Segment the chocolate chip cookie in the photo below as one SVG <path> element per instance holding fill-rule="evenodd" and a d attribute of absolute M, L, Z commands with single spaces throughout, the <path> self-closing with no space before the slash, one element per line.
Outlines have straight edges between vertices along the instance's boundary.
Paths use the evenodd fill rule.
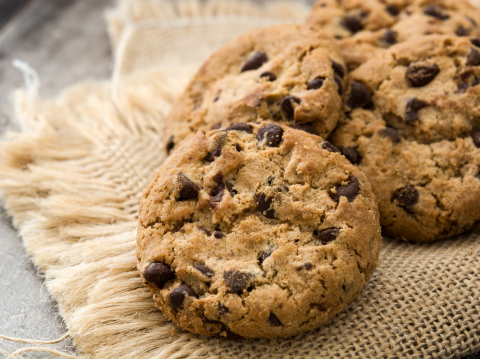
<path fill-rule="evenodd" d="M 178 151 L 174 152 L 156 172 L 141 202 L 137 243 L 138 269 L 147 286 L 151 289 L 156 304 L 168 318 L 186 330 L 210 336 L 241 337 L 281 337 L 294 335 L 318 327 L 331 319 L 358 295 L 377 265 L 381 241 L 377 208 L 371 188 L 364 175 L 330 144 L 319 137 L 275 123 L 238 123 L 206 135 L 199 132 Z"/>
<path fill-rule="evenodd" d="M 394 44 L 428 34 L 439 34 L 463 36 L 480 36 L 480 11 L 465 0 L 318 0 L 307 20 L 307 24 L 317 31 L 337 38 L 343 55 L 349 68 L 352 69 Z"/>
<path fill-rule="evenodd" d="M 346 106 L 349 113 L 348 118 L 334 133 L 330 139 L 347 157 L 363 171 L 372 185 L 379 207 L 382 227 L 386 234 L 418 242 L 425 242 L 458 235 L 475 227 L 480 218 L 480 44 L 477 38 L 431 35 L 393 46 L 381 56 L 369 61 L 350 74 L 351 82 L 347 88 Z"/>
<path fill-rule="evenodd" d="M 236 39 L 213 54 L 200 69 L 182 96 L 178 99 L 165 122 L 165 141 L 167 153 L 174 150 L 178 145 L 192 137 L 199 130 L 205 133 L 222 126 L 228 126 L 237 122 L 253 122 L 259 120 L 269 120 L 323 136 L 328 136 L 335 127 L 342 113 L 341 97 L 344 87 L 345 65 L 337 47 L 332 40 L 320 37 L 303 25 L 280 25 L 254 31 Z"/>

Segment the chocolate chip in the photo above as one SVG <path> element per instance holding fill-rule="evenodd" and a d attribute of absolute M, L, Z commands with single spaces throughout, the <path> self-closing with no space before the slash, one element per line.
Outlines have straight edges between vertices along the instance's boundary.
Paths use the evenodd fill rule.
<path fill-rule="evenodd" d="M 224 195 L 225 189 L 224 185 L 222 184 L 218 186 L 217 186 L 214 191 L 211 192 L 216 193 L 210 198 L 209 203 L 210 206 L 213 210 L 222 200 Z"/>
<path fill-rule="evenodd" d="M 397 43 L 397 38 L 398 34 L 396 31 L 392 30 L 388 30 L 383 34 L 382 39 L 385 43 L 389 45 L 393 45 Z"/>
<path fill-rule="evenodd" d="M 286 119 L 290 121 L 294 119 L 294 108 L 292 102 L 298 104 L 302 101 L 298 98 L 294 96 L 289 95 L 287 96 L 286 96 L 281 100 L 280 105 L 282 112 L 286 118 Z"/>
<path fill-rule="evenodd" d="M 329 194 L 332 199 L 338 203 L 341 197 L 345 197 L 351 202 L 355 199 L 360 190 L 359 182 L 358 180 L 355 176 L 351 175 L 350 174 L 349 179 L 350 183 L 349 184 L 345 186 L 339 187 L 336 189 L 337 193 L 334 193 L 330 192 Z"/>
<path fill-rule="evenodd" d="M 355 165 L 360 163 L 362 159 L 362 158 L 358 151 L 357 151 L 355 147 L 347 147 L 339 146 L 339 149 L 344 156 L 353 164 Z"/>
<path fill-rule="evenodd" d="M 272 73 L 267 71 L 268 72 L 263 72 L 260 76 L 260 78 L 266 77 L 268 81 L 274 81 L 278 78 Z"/>
<path fill-rule="evenodd" d="M 249 60 L 248 59 L 241 69 L 241 72 L 249 71 L 251 70 L 255 70 L 261 67 L 264 63 L 268 61 L 268 59 L 265 53 L 261 51 L 258 51 L 260 52 L 256 52 Z"/>
<path fill-rule="evenodd" d="M 340 64 L 332 60 L 330 60 L 332 64 L 332 67 L 335 73 L 342 79 L 344 78 L 345 74 L 345 68 Z"/>
<path fill-rule="evenodd" d="M 443 8 L 437 5 L 428 5 L 424 10 L 424 14 L 443 20 L 450 18 L 450 16 L 449 15 L 445 13 Z"/>
<path fill-rule="evenodd" d="M 457 85 L 457 92 L 464 92 L 468 89 L 469 85 L 468 83 L 460 83 L 458 84 Z"/>
<path fill-rule="evenodd" d="M 311 270 L 313 267 L 314 266 L 310 263 L 305 263 L 303 264 L 298 267 L 297 266 L 297 271 L 303 270 L 303 269 L 307 270 Z"/>
<path fill-rule="evenodd" d="M 411 65 L 408 68 L 407 73 L 407 77 L 410 81 L 413 87 L 419 87 L 424 86 L 431 82 L 438 74 L 440 71 L 439 67 L 435 64 L 424 66 Z"/>
<path fill-rule="evenodd" d="M 480 47 L 480 38 L 476 37 L 475 38 L 471 38 L 470 41 L 474 46 L 479 47 Z"/>
<path fill-rule="evenodd" d="M 419 195 L 417 190 L 413 186 L 410 186 L 406 187 L 400 188 L 394 191 L 393 195 L 392 200 L 394 199 L 397 200 L 400 206 L 409 206 L 413 205 L 418 202 Z"/>
<path fill-rule="evenodd" d="M 271 324 L 271 325 L 276 326 L 281 326 L 282 324 L 278 318 L 271 312 L 268 319 Z"/>
<path fill-rule="evenodd" d="M 215 130 L 218 129 L 222 127 L 222 124 L 218 124 L 216 125 L 211 129 Z"/>
<path fill-rule="evenodd" d="M 166 146 L 166 151 L 168 155 L 174 147 L 175 146 L 174 139 L 174 135 L 171 135 L 168 140 Z"/>
<path fill-rule="evenodd" d="M 354 15 L 348 15 L 342 20 L 341 24 L 353 33 L 355 33 L 363 29 L 363 26 L 360 18 Z"/>
<path fill-rule="evenodd" d="M 230 312 L 229 311 L 228 308 L 219 302 L 217 305 L 217 311 L 220 317 L 221 316 L 225 314 Z"/>
<path fill-rule="evenodd" d="M 218 231 L 216 231 L 213 233 L 215 238 L 217 239 L 221 239 L 225 237 L 225 236 L 222 232 Z"/>
<path fill-rule="evenodd" d="M 273 253 L 271 250 L 266 250 L 261 253 L 259 258 L 259 262 L 262 263 Z"/>
<path fill-rule="evenodd" d="M 212 277 L 214 274 L 214 272 L 209 268 L 204 265 L 197 265 L 193 267 L 203 274 L 208 277 Z"/>
<path fill-rule="evenodd" d="M 143 273 L 144 278 L 147 282 L 155 284 L 161 290 L 167 281 L 174 277 L 175 273 L 171 270 L 169 266 L 163 263 L 159 262 L 153 262 L 149 264 L 149 265 Z"/>
<path fill-rule="evenodd" d="M 318 77 L 313 80 L 307 83 L 307 90 L 309 90 L 318 89 L 322 87 L 325 80 L 325 78 L 323 77 Z"/>
<path fill-rule="evenodd" d="M 385 129 L 380 130 L 380 134 L 391 139 L 393 142 L 398 143 L 399 143 L 401 139 L 400 136 L 399 132 L 395 128 L 389 127 L 383 128 Z"/>
<path fill-rule="evenodd" d="M 336 74 L 335 74 L 334 79 L 335 83 L 336 83 L 338 88 L 337 91 L 340 96 L 342 96 L 343 92 L 343 84 L 341 78 Z"/>
<path fill-rule="evenodd" d="M 397 16 L 399 14 L 399 10 L 396 6 L 392 5 L 388 5 L 387 7 L 386 5 L 386 11 L 392 16 Z"/>
<path fill-rule="evenodd" d="M 480 172 L 476 174 L 475 177 L 476 178 L 480 180 Z"/>
<path fill-rule="evenodd" d="M 216 183 L 221 184 L 224 182 L 224 176 L 222 172 L 217 172 L 212 178 Z"/>
<path fill-rule="evenodd" d="M 179 192 L 179 196 L 178 201 L 193 199 L 198 197 L 199 187 L 182 173 L 181 173 L 177 176 L 177 180 L 180 188 Z"/>
<path fill-rule="evenodd" d="M 275 124 L 267 124 L 267 125 L 261 128 L 258 132 L 256 137 L 258 141 L 262 141 L 264 138 L 266 133 L 266 145 L 270 147 L 278 147 L 281 141 L 282 141 L 283 133 L 283 129 L 279 126 Z"/>
<path fill-rule="evenodd" d="M 311 124 L 311 123 L 300 124 L 298 123 L 294 123 L 291 127 L 291 128 L 303 131 L 314 135 L 318 135 L 317 131 L 315 129 Z"/>
<path fill-rule="evenodd" d="M 289 187 L 285 185 L 280 185 L 282 186 L 279 186 L 276 188 L 277 192 L 289 192 Z"/>
<path fill-rule="evenodd" d="M 242 151 L 242 147 L 237 143 L 236 145 L 235 143 L 235 147 L 237 151 L 237 152 L 241 152 Z"/>
<path fill-rule="evenodd" d="M 423 108 L 427 106 L 426 102 L 417 98 L 412 98 L 407 101 L 406 110 L 405 121 L 408 123 L 413 123 L 417 121 L 419 117 L 419 115 L 418 111 Z"/>
<path fill-rule="evenodd" d="M 248 133 L 252 133 L 252 130 L 250 125 L 246 123 L 236 123 L 231 125 L 224 130 L 225 132 L 232 131 L 243 131 Z"/>
<path fill-rule="evenodd" d="M 456 29 L 455 34 L 458 36 L 468 36 L 470 32 L 470 31 L 461 25 L 462 26 L 460 26 Z"/>
<path fill-rule="evenodd" d="M 242 294 L 243 290 L 246 289 L 253 275 L 249 273 L 239 271 L 239 270 L 234 269 L 224 272 L 224 278 L 227 285 L 230 289 L 230 292 L 233 293 Z"/>
<path fill-rule="evenodd" d="M 215 158 L 220 156 L 221 154 L 222 147 L 223 146 L 219 145 L 214 149 L 214 151 L 208 154 L 204 159 L 205 160 L 209 162 L 213 162 L 215 159 Z"/>
<path fill-rule="evenodd" d="M 371 96 L 369 91 L 365 85 L 358 81 L 354 81 L 351 85 L 349 98 L 346 105 L 352 109 L 359 107 L 364 108 L 368 108 L 373 105 Z"/>
<path fill-rule="evenodd" d="M 225 182 L 226 187 L 229 192 L 230 192 L 232 198 L 233 197 L 237 194 L 237 191 L 233 188 L 234 186 L 233 184 L 229 182 Z"/>
<path fill-rule="evenodd" d="M 200 226 L 197 226 L 198 229 L 204 232 L 207 236 L 208 237 L 212 236 L 211 235 L 211 232 L 204 228 Z"/>
<path fill-rule="evenodd" d="M 474 143 L 477 148 L 480 148 L 480 127 L 476 127 L 478 128 L 473 128 L 471 131 L 471 136 Z"/>
<path fill-rule="evenodd" d="M 270 219 L 274 219 L 275 217 L 275 212 L 273 208 L 271 210 L 270 207 L 271 207 L 273 198 L 271 197 L 267 198 L 263 192 L 262 192 L 259 197 L 257 204 L 258 208 L 265 216 L 266 217 Z"/>
<path fill-rule="evenodd" d="M 336 239 L 340 232 L 340 228 L 331 228 L 320 231 L 316 235 L 317 239 L 323 244 L 326 244 Z"/>
<path fill-rule="evenodd" d="M 322 148 L 330 152 L 336 153 L 340 153 L 340 152 L 334 145 L 327 141 L 322 141 L 321 144 Z"/>
<path fill-rule="evenodd" d="M 190 286 L 186 284 L 182 284 L 176 288 L 171 292 L 169 300 L 171 305 L 177 310 L 183 308 L 183 304 L 186 297 L 189 296 L 196 297 L 196 293 L 194 291 Z"/>
<path fill-rule="evenodd" d="M 480 65 L 480 52 L 476 49 L 472 48 L 467 56 L 467 65 L 470 66 L 476 66 Z"/>

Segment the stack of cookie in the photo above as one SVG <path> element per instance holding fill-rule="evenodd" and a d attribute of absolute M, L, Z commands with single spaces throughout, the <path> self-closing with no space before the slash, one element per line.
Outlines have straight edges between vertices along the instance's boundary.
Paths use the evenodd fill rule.
<path fill-rule="evenodd" d="M 381 228 L 386 235 L 415 242 L 439 240 L 473 230 L 480 217 L 480 80 L 480 12 L 463 0 L 319 0 L 305 25 L 282 25 L 258 30 L 240 37 L 213 54 L 195 76 L 166 119 L 165 141 L 169 159 L 157 170 L 141 202 L 137 246 L 138 268 L 156 303 L 166 317 L 185 329 L 199 334 L 228 337 L 278 337 L 294 335 L 318 327 L 339 313 L 357 296 L 377 266 L 381 242 Z"/>

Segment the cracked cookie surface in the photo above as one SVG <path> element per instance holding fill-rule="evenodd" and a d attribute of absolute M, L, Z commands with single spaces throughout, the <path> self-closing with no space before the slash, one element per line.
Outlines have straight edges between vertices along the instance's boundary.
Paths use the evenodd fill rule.
<path fill-rule="evenodd" d="M 275 337 L 289 336 L 313 329 L 325 323 L 347 306 L 359 293 L 377 265 L 381 241 L 377 206 L 369 184 L 364 175 L 329 143 L 316 136 L 274 123 L 240 123 L 207 135 L 199 132 L 178 151 L 172 154 L 156 172 L 141 202 L 137 243 L 138 270 L 152 292 L 156 304 L 168 318 L 186 330 L 210 336 Z"/>
<path fill-rule="evenodd" d="M 480 55 L 479 41 L 469 38 L 437 35 L 431 35 L 393 46 L 382 55 L 364 64 L 350 74 L 346 104 L 348 116 L 332 135 L 329 140 L 362 170 L 372 185 L 379 207 L 384 234 L 413 241 L 424 242 L 455 236 L 474 228 L 480 219 Z"/>
<path fill-rule="evenodd" d="M 314 6 L 307 20 L 307 24 L 316 31 L 327 34 L 338 39 L 342 54 L 349 68 L 353 69 L 392 45 L 412 39 L 422 35 L 435 34 L 466 36 L 480 36 L 480 11 L 466 0 L 318 0 Z"/>
<path fill-rule="evenodd" d="M 342 113 L 342 104 L 341 97 L 344 86 L 345 66 L 336 44 L 328 38 L 323 38 L 303 25 L 280 25 L 257 30 L 237 38 L 213 54 L 203 65 L 193 79 L 182 96 L 177 100 L 165 122 L 165 133 L 164 140 L 167 152 L 177 149 L 179 145 L 193 136 L 198 131 L 206 132 L 238 122 L 253 122 L 259 120 L 270 120 L 325 137 L 333 131 Z"/>

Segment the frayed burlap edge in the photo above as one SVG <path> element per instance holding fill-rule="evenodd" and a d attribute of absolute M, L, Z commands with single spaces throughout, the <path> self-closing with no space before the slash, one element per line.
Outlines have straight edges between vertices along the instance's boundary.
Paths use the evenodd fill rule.
<path fill-rule="evenodd" d="M 314 331 L 289 339 L 232 341 L 202 337 L 180 331 L 156 310 L 148 290 L 144 288 L 135 268 L 135 232 L 138 201 L 152 173 L 164 159 L 161 141 L 162 121 L 173 100 L 183 89 L 196 67 L 188 62 L 176 68 L 159 67 L 132 73 L 123 72 L 111 83 L 85 83 L 66 91 L 56 100 L 39 100 L 35 93 L 34 86 L 16 95 L 16 110 L 23 132 L 10 134 L 0 147 L 0 189 L 8 212 L 12 217 L 34 262 L 45 274 L 47 288 L 56 300 L 81 358 L 273 358 L 319 358 L 391 358 L 400 357 L 423 358 L 456 358 L 480 349 L 480 280 L 480 240 L 475 234 L 448 241 L 417 246 L 384 239 L 380 265 L 359 297 L 330 323 Z M 158 36 L 162 34 L 162 26 L 157 26 Z M 50 353 L 69 357 L 73 354 L 54 353 Z"/>

